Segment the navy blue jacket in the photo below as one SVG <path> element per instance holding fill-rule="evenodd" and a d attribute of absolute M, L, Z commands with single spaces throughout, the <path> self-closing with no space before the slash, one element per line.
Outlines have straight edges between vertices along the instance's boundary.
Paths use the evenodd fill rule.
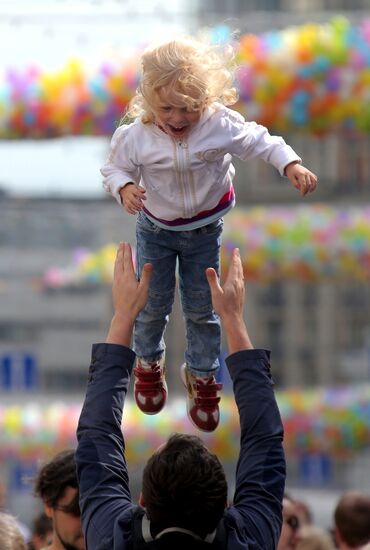
<path fill-rule="evenodd" d="M 125 445 L 121 429 L 122 411 L 135 358 L 134 352 L 126 347 L 113 344 L 95 344 L 92 349 L 92 355 L 87 392 L 79 422 L 77 434 L 79 440 L 76 456 L 80 493 L 82 524 L 88 550 L 133 550 L 133 517 L 142 514 L 141 509 L 132 502 L 128 484 L 128 475 L 124 452 Z M 285 480 L 285 459 L 282 445 L 283 427 L 273 391 L 269 363 L 269 351 L 255 349 L 237 352 L 228 357 L 226 361 L 233 382 L 235 397 L 240 416 L 241 434 L 240 456 L 237 464 L 234 503 L 225 510 L 222 524 L 224 541 L 221 546 L 228 550 L 275 550 L 279 538 L 282 521 L 282 502 Z"/>

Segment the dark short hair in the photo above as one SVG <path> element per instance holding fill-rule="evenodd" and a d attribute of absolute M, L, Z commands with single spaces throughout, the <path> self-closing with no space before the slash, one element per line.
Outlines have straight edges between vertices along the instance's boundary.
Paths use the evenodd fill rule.
<path fill-rule="evenodd" d="M 334 514 L 335 524 L 342 538 L 347 545 L 351 547 L 361 546 L 367 544 L 370 540 L 370 496 L 360 492 L 351 491 L 344 494 L 340 499 L 336 507 Z"/>
<path fill-rule="evenodd" d="M 176 434 L 171 436 L 165 446 L 153 455 L 148 461 L 144 470 L 142 492 L 148 517 L 153 525 L 160 530 L 172 526 L 176 526 L 188 529 L 202 536 L 214 530 L 222 517 L 227 501 L 227 483 L 224 470 L 218 458 L 207 449 L 201 439 L 195 436 L 183 434 Z"/>
<path fill-rule="evenodd" d="M 32 533 L 37 536 L 42 537 L 46 536 L 53 529 L 52 520 L 43 512 L 34 518 L 33 522 Z"/>
<path fill-rule="evenodd" d="M 66 450 L 57 454 L 47 463 L 42 466 L 35 481 L 35 495 L 41 498 L 43 502 L 52 508 L 54 508 L 62 497 L 67 487 L 78 488 L 78 484 L 76 471 L 75 454 L 75 450 Z"/>

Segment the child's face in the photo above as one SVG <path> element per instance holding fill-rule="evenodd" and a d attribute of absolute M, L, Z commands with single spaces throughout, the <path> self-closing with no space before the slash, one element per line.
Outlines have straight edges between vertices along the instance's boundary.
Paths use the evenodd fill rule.
<path fill-rule="evenodd" d="M 153 111 L 155 119 L 155 122 L 165 130 L 167 134 L 176 139 L 182 139 L 188 136 L 193 127 L 198 123 L 205 107 L 202 107 L 198 110 L 190 112 L 185 104 L 182 105 L 175 101 L 171 96 L 171 91 L 168 94 L 160 96 Z"/>

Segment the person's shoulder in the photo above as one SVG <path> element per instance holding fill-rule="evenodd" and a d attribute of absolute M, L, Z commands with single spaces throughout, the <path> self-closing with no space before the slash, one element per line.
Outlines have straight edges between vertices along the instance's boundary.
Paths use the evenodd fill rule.
<path fill-rule="evenodd" d="M 232 132 L 240 128 L 245 125 L 246 121 L 242 114 L 235 110 L 218 103 L 215 103 L 210 109 L 209 119 L 213 124 L 218 125 L 224 130 L 228 129 Z"/>
<path fill-rule="evenodd" d="M 140 119 L 142 118 L 138 118 L 130 124 L 124 132 L 128 132 L 133 139 L 142 139 L 145 135 L 151 139 L 157 135 L 155 134 L 160 134 L 163 132 L 156 127 L 153 123 L 149 122 L 144 122 Z"/>
<path fill-rule="evenodd" d="M 116 145 L 120 143 L 127 145 L 131 143 L 132 145 L 136 142 L 141 139 L 144 134 L 147 131 L 146 126 L 148 125 L 143 124 L 140 119 L 136 119 L 132 121 L 123 120 L 121 124 L 117 128 L 114 133 L 112 139 L 112 144 Z"/>
<path fill-rule="evenodd" d="M 214 108 L 215 116 L 217 116 L 221 119 L 228 121 L 232 123 L 245 123 L 245 119 L 243 115 L 239 112 L 236 110 L 221 104 L 215 104 Z"/>
<path fill-rule="evenodd" d="M 136 538 L 137 534 L 141 532 L 141 525 L 142 517 L 145 513 L 141 506 L 134 504 L 129 504 L 118 516 L 116 520 L 114 531 L 115 535 L 114 536 L 116 541 L 116 537 L 125 539 L 126 540 L 131 540 Z"/>
<path fill-rule="evenodd" d="M 122 121 L 118 127 L 115 130 L 112 137 L 112 144 L 114 145 L 127 138 L 130 134 L 133 123 L 132 124 L 128 124 Z"/>
<path fill-rule="evenodd" d="M 225 510 L 221 521 L 217 530 L 216 540 L 220 545 L 221 548 L 229 548 L 235 550 L 241 550 L 249 548 L 250 538 L 247 536 L 245 526 L 245 521 L 237 506 L 231 505 Z"/>
<path fill-rule="evenodd" d="M 117 133 L 128 135 L 135 134 L 141 131 L 143 131 L 142 130 L 144 126 L 140 119 L 136 119 L 132 120 L 123 118 L 119 126 L 117 127 L 116 132 Z"/>

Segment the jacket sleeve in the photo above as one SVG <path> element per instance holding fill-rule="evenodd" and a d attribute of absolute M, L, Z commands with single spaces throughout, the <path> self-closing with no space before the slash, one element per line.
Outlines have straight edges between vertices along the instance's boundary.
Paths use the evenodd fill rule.
<path fill-rule="evenodd" d="M 86 395 L 79 421 L 77 431 L 78 446 L 76 453 L 77 472 L 79 484 L 82 525 L 87 547 L 90 550 L 98 549 L 105 544 L 109 547 L 117 517 L 132 506 L 125 455 L 125 448 L 121 428 L 123 406 L 135 355 L 131 349 L 116 344 L 94 344 L 93 349 Z"/>
<path fill-rule="evenodd" d="M 233 514 L 241 532 L 248 534 L 248 540 L 253 541 L 250 547 L 274 550 L 279 539 L 282 522 L 282 502 L 286 475 L 285 458 L 282 444 L 283 438 L 283 427 L 273 390 L 269 362 L 269 351 L 256 349 L 237 352 L 226 359 L 233 382 L 235 397 L 240 416 L 241 438 L 240 454 L 237 466 Z"/>
<path fill-rule="evenodd" d="M 133 124 L 129 125 L 121 125 L 114 133 L 111 141 L 110 152 L 107 162 L 103 166 L 100 171 L 103 176 L 103 188 L 114 196 L 119 204 L 121 204 L 121 198 L 119 194 L 120 189 L 130 182 L 139 184 L 140 180 L 140 168 L 137 159 L 137 154 L 135 150 L 135 141 L 134 137 Z"/>
<path fill-rule="evenodd" d="M 301 162 L 301 158 L 296 154 L 292 147 L 287 144 L 281 136 L 271 136 L 266 127 L 260 125 L 253 121 L 247 122 L 239 113 L 229 110 L 228 123 L 231 134 L 231 148 L 230 153 L 237 156 L 243 160 L 247 160 L 255 158 L 260 158 L 271 164 L 284 176 L 285 167 L 290 163 L 296 161 Z"/>

